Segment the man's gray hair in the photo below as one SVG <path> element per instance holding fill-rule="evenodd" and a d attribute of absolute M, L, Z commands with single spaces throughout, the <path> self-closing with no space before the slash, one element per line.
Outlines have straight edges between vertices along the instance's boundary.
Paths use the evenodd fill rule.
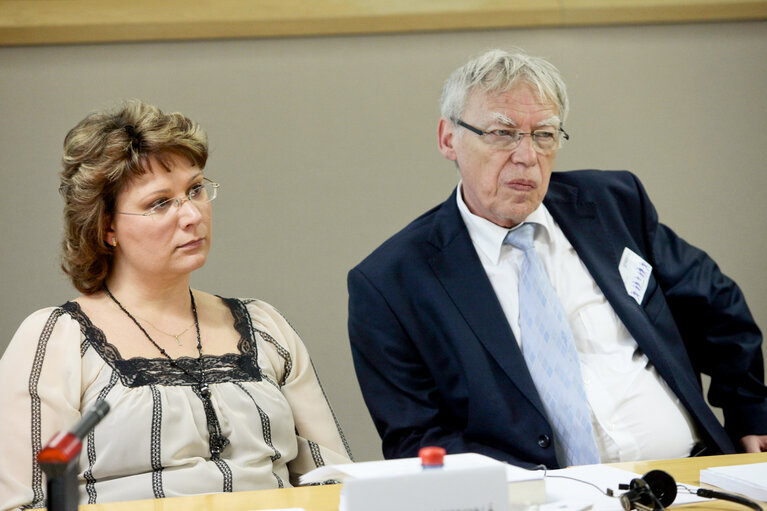
<path fill-rule="evenodd" d="M 494 48 L 474 58 L 452 73 L 444 84 L 441 99 L 441 115 L 454 122 L 461 118 L 469 94 L 478 87 L 487 92 L 504 92 L 521 83 L 529 85 L 536 89 L 542 99 L 550 102 L 558 107 L 558 114 L 563 125 L 569 109 L 566 87 L 557 68 L 543 58 L 530 56 L 520 51 L 510 52 Z"/>

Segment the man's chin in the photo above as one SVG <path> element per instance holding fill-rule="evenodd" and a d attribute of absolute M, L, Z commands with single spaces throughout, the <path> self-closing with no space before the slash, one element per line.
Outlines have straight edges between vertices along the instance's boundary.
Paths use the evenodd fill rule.
<path fill-rule="evenodd" d="M 538 206 L 533 207 L 529 204 L 520 204 L 519 207 L 512 207 L 500 212 L 501 213 L 498 217 L 498 221 L 493 221 L 498 225 L 509 228 L 516 226 L 525 221 L 527 218 Z"/>

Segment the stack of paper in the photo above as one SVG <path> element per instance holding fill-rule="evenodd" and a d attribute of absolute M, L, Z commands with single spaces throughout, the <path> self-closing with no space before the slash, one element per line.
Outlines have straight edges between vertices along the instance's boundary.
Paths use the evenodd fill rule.
<path fill-rule="evenodd" d="M 738 493 L 753 499 L 760 501 L 767 501 L 767 463 L 757 463 L 753 464 L 714 467 L 702 470 L 700 471 L 700 482 L 716 486 L 726 491 Z"/>

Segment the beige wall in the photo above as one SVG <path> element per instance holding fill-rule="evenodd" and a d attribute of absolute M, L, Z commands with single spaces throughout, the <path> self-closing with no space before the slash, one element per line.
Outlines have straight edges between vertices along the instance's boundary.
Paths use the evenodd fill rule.
<path fill-rule="evenodd" d="M 707 250 L 742 287 L 759 324 L 767 324 L 766 222 L 767 148 L 767 22 L 521 30 L 255 40 L 0 48 L 0 167 L 5 191 L 0 206 L 2 302 L 0 352 L 21 320 L 34 309 L 61 303 L 76 294 L 58 270 L 57 255 L 61 227 L 57 175 L 64 133 L 92 109 L 113 105 L 126 97 L 138 97 L 169 110 L 179 110 L 202 123 L 209 133 L 212 151 L 207 174 L 223 183 L 214 211 L 214 247 L 208 265 L 192 279 L 195 286 L 221 295 L 263 298 L 281 309 L 303 336 L 358 459 L 379 458 L 379 442 L 363 404 L 353 372 L 346 333 L 346 272 L 388 236 L 449 194 L 456 181 L 455 169 L 435 149 L 439 89 L 446 75 L 473 54 L 491 47 L 519 46 L 558 65 L 569 84 L 573 108 L 567 127 L 573 138 L 560 153 L 556 168 L 628 168 L 641 176 L 663 220 L 691 242 Z"/>

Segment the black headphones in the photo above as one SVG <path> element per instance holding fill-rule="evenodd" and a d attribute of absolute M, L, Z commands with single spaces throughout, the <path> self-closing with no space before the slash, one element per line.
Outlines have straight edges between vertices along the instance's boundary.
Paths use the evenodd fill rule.
<path fill-rule="evenodd" d="M 672 476 L 666 472 L 661 470 L 653 470 L 645 474 L 642 478 L 633 478 L 628 485 L 624 484 L 619 485 L 620 490 L 629 490 L 619 497 L 621 503 L 624 511 L 630 511 L 633 509 L 637 509 L 641 511 L 661 511 L 666 507 L 672 504 L 676 497 L 677 493 L 677 489 L 676 484 Z"/>
<path fill-rule="evenodd" d="M 641 511 L 662 511 L 675 500 L 677 493 L 677 485 L 672 476 L 663 470 L 652 470 L 640 478 L 632 479 L 629 484 L 620 484 L 618 489 L 629 490 L 619 497 L 624 511 L 630 511 L 634 509 Z M 761 505 L 747 498 L 702 488 L 698 488 L 693 494 L 706 498 L 713 498 L 726 500 L 744 505 L 758 511 L 762 511 Z"/>

